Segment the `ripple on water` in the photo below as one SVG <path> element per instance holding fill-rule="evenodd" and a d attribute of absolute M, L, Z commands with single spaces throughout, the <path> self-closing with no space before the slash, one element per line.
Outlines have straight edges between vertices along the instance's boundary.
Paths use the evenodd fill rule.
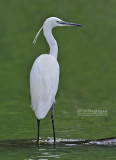
<path fill-rule="evenodd" d="M 116 137 L 111 137 L 113 138 L 109 138 L 94 140 L 89 140 L 73 139 L 66 139 L 58 138 L 56 139 L 56 143 L 55 145 L 69 146 L 82 145 L 99 145 L 116 146 Z M 11 140 L 7 141 L 9 140 L 0 141 L 0 147 L 6 146 L 6 147 L 10 146 L 8 147 L 23 147 L 36 146 L 34 145 L 38 146 L 38 143 L 37 145 L 36 140 L 30 140 L 32 139 L 28 140 L 30 139 L 26 140 Z M 40 146 L 43 145 L 53 145 L 54 143 L 54 142 L 53 138 L 48 137 L 47 139 L 40 139 Z M 47 149 L 42 148 L 38 148 L 39 151 L 44 151 Z M 46 152 L 42 153 L 47 155 L 48 153 Z"/>
<path fill-rule="evenodd" d="M 38 159 L 41 160 L 49 160 L 47 159 Z"/>

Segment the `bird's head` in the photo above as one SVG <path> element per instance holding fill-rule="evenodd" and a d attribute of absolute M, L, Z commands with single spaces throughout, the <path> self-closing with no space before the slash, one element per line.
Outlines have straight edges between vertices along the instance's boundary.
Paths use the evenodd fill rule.
<path fill-rule="evenodd" d="M 41 30 L 46 28 L 51 29 L 55 27 L 62 26 L 75 26 L 82 27 L 82 25 L 80 24 L 73 23 L 64 21 L 58 18 L 54 17 L 49 17 L 51 18 L 47 18 L 44 23 L 43 25 L 38 32 L 33 42 L 35 45 L 38 36 Z"/>
<path fill-rule="evenodd" d="M 80 24 L 73 23 L 67 22 L 55 17 L 49 17 L 51 18 L 47 18 L 44 23 L 43 26 L 44 27 L 45 26 L 49 27 L 48 26 L 52 28 L 60 26 L 77 26 L 82 27 L 82 25 Z"/>

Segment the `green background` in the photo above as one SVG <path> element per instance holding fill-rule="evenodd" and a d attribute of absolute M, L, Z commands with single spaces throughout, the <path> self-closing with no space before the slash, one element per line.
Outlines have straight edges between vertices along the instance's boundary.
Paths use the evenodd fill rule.
<path fill-rule="evenodd" d="M 60 65 L 60 80 L 58 93 L 56 97 L 55 112 L 55 119 L 56 137 L 60 138 L 95 139 L 116 136 L 116 51 L 115 53 L 116 47 L 115 41 L 116 33 L 116 0 L 88 0 L 90 1 L 82 0 L 75 1 L 63 0 L 56 1 L 52 0 L 5 0 L 0 2 L 0 8 L 1 12 L 0 17 L 0 91 L 0 140 L 37 138 L 37 124 L 35 115 L 29 106 L 31 106 L 29 88 L 29 76 L 32 65 L 35 59 L 41 54 L 50 52 L 48 46 L 44 38 L 42 32 L 39 36 L 36 45 L 33 45 L 32 42 L 37 32 L 42 25 L 45 19 L 51 16 L 57 17 L 67 21 L 83 24 L 84 28 L 70 27 L 63 27 L 54 29 L 53 33 L 58 43 L 59 49 L 58 61 Z M 52 137 L 52 128 L 50 116 L 50 111 L 45 119 L 41 120 L 40 137 Z M 78 116 L 78 109 L 107 110 L 108 114 L 107 116 Z"/>

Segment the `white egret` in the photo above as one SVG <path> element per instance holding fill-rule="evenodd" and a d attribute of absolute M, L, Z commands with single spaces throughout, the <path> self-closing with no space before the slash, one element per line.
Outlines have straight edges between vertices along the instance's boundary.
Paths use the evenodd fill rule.
<path fill-rule="evenodd" d="M 55 142 L 55 137 L 54 118 L 53 105 L 55 101 L 55 97 L 58 89 L 59 77 L 59 65 L 57 61 L 58 51 L 58 47 L 57 43 L 52 34 L 52 30 L 54 27 L 61 26 L 77 26 L 81 27 L 83 25 L 67 22 L 63 21 L 60 19 L 55 17 L 51 17 L 47 19 L 46 19 L 43 25 L 37 34 L 33 42 L 35 45 L 38 36 L 41 30 L 43 29 L 43 32 L 50 49 L 49 54 L 44 54 L 39 56 L 35 61 L 32 67 L 30 74 L 30 90 L 32 107 L 33 111 L 34 111 L 37 118 L 38 124 L 38 135 L 37 142 L 39 142 L 39 133 L 40 119 L 43 119 L 51 108 L 52 108 L 52 117 L 51 115 L 53 131 L 54 139 L 54 144 Z"/>

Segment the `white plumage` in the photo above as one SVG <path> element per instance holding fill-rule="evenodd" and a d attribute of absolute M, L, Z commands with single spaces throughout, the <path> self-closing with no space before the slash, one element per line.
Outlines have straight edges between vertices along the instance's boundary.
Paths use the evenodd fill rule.
<path fill-rule="evenodd" d="M 41 30 L 43 29 L 43 32 L 50 49 L 49 54 L 44 54 L 38 57 L 35 61 L 32 67 L 30 75 L 30 88 L 31 98 L 32 108 L 37 118 L 38 124 L 38 137 L 37 142 L 39 142 L 39 133 L 40 119 L 43 119 L 46 115 L 52 106 L 52 117 L 51 115 L 53 129 L 54 139 L 54 143 L 55 141 L 55 134 L 54 121 L 53 104 L 55 100 L 55 97 L 57 92 L 59 80 L 59 65 L 57 61 L 58 50 L 58 46 L 57 43 L 52 34 L 52 28 L 59 26 L 71 26 L 69 25 L 76 26 L 81 26 L 83 25 L 67 22 L 63 21 L 60 19 L 55 17 L 51 17 L 47 19 L 46 19 L 43 25 L 37 34 L 33 42 L 35 45 L 38 36 Z"/>
<path fill-rule="evenodd" d="M 32 109 L 34 110 L 35 114 L 38 119 L 43 119 L 46 115 L 51 107 L 54 101 L 56 93 L 58 88 L 59 78 L 59 65 L 55 58 L 53 56 L 46 54 L 42 54 L 44 55 L 39 56 L 35 61 L 32 67 L 30 75 L 30 87 L 32 103 Z"/>

